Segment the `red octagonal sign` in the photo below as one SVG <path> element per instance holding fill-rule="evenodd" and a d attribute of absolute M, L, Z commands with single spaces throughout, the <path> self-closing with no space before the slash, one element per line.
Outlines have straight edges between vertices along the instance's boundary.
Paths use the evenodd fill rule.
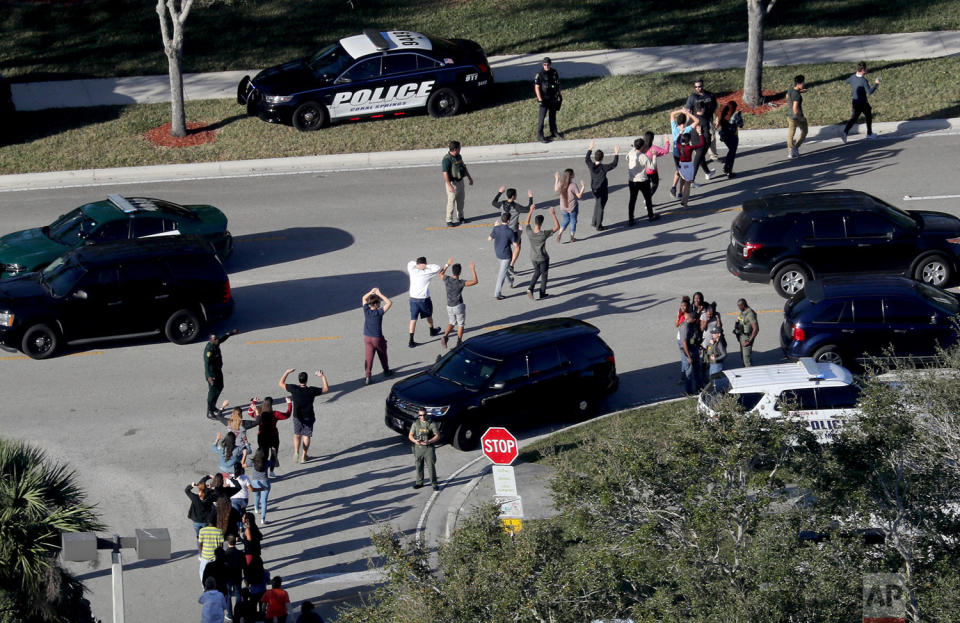
<path fill-rule="evenodd" d="M 485 456 L 491 460 L 494 464 L 501 465 L 509 465 L 518 457 L 518 451 L 517 440 L 507 429 L 500 427 L 489 427 L 481 438 L 481 448 Z"/>

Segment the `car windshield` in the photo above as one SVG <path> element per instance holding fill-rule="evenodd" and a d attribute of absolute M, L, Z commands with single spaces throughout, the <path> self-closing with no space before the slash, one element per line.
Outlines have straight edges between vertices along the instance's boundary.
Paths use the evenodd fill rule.
<path fill-rule="evenodd" d="M 729 378 L 725 375 L 721 373 L 716 376 L 707 385 L 703 391 L 703 399 L 706 406 L 713 410 L 717 410 L 720 402 L 728 396 L 733 398 L 737 402 L 744 412 L 750 411 L 757 405 L 764 395 L 762 392 L 729 393 L 731 389 L 731 384 Z"/>
<path fill-rule="evenodd" d="M 476 354 L 465 348 L 461 349 L 442 359 L 434 366 L 432 373 L 437 376 L 463 386 L 474 389 L 484 386 L 498 366 L 500 362 Z"/>
<path fill-rule="evenodd" d="M 63 257 L 59 257 L 50 264 L 41 272 L 41 278 L 47 285 L 55 296 L 65 296 L 71 292 L 74 287 L 86 271 L 79 265 L 66 263 Z"/>
<path fill-rule="evenodd" d="M 960 303 L 950 294 L 930 285 L 918 282 L 916 285 L 918 293 L 924 298 L 933 304 L 951 315 L 957 315 L 960 311 Z"/>
<path fill-rule="evenodd" d="M 320 50 L 311 56 L 307 63 L 308 67 L 313 71 L 316 76 L 323 78 L 334 78 L 344 71 L 354 60 L 338 42 Z"/>
<path fill-rule="evenodd" d="M 900 209 L 886 203 L 877 198 L 873 198 L 880 210 L 885 213 L 888 218 L 896 223 L 900 227 L 906 229 L 917 229 L 919 226 L 917 220 L 913 218 L 910 214 Z"/>
<path fill-rule="evenodd" d="M 63 244 L 71 245 L 75 244 L 82 239 L 81 233 L 86 234 L 93 230 L 96 223 L 85 214 L 83 212 L 81 208 L 77 208 L 60 217 L 49 226 L 47 233 L 50 238 Z"/>

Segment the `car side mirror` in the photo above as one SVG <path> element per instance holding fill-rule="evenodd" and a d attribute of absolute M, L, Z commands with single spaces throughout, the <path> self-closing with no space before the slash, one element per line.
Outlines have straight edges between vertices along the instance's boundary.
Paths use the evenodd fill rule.
<path fill-rule="evenodd" d="M 503 389 L 505 387 L 505 383 L 503 382 L 497 382 L 492 385 L 491 388 L 497 390 Z"/>
<path fill-rule="evenodd" d="M 341 76 L 335 80 L 335 84 L 343 84 L 351 82 L 350 78 L 346 76 Z"/>
<path fill-rule="evenodd" d="M 939 319 L 938 315 L 935 313 L 930 316 L 930 324 L 934 325 L 938 324 Z"/>
<path fill-rule="evenodd" d="M 88 295 L 85 290 L 79 289 L 72 294 L 73 298 L 77 299 L 84 300 L 88 299 Z"/>

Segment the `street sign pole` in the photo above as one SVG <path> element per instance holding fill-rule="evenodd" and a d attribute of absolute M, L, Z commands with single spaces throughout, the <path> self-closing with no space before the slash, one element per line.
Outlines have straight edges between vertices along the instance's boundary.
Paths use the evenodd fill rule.
<path fill-rule="evenodd" d="M 518 445 L 515 437 L 504 428 L 498 427 L 490 427 L 481 438 L 481 447 L 484 453 L 493 463 L 492 470 L 495 492 L 494 501 L 500 508 L 499 517 L 505 529 L 512 535 L 523 529 L 522 521 L 523 517 L 522 499 L 518 492 L 514 468 L 511 464 L 518 455 Z"/>

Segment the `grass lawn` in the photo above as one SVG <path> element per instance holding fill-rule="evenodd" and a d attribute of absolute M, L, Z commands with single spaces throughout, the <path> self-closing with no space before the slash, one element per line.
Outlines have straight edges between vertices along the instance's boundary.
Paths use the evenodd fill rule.
<path fill-rule="evenodd" d="M 711 2 L 665 2 L 661 0 L 554 0 L 547 5 L 539 0 L 353 0 L 354 10 L 343 0 L 197 0 L 185 26 L 184 71 L 191 72 L 260 68 L 301 56 L 326 42 L 360 32 L 361 28 L 411 29 L 446 37 L 472 38 L 482 44 L 488 54 L 522 53 L 736 41 L 746 40 L 746 3 L 742 0 L 715 0 Z M 160 39 L 154 0 L 53 0 L 46 2 L 0 0 L 0 28 L 4 43 L 0 48 L 0 72 L 18 81 L 66 78 L 164 74 L 167 66 Z M 867 3 L 862 0 L 781 0 L 767 20 L 766 39 L 960 29 L 960 3 L 955 0 L 889 0 Z"/>
<path fill-rule="evenodd" d="M 454 138 L 469 146 L 534 141 L 537 110 L 528 83 L 499 84 L 498 104 L 448 119 L 435 120 L 425 115 L 341 124 L 308 134 L 245 116 L 245 110 L 230 99 L 187 102 L 188 119 L 219 128 L 216 142 L 187 148 L 161 148 L 143 138 L 145 132 L 170 120 L 170 104 L 51 110 L 19 113 L 13 142 L 0 148 L 0 174 L 345 153 L 441 147 Z M 685 102 L 694 73 L 593 78 L 565 82 L 564 106 L 559 115 L 559 126 L 569 140 L 639 135 L 647 129 L 661 134 L 668 130 L 668 113 Z M 876 121 L 960 117 L 960 102 L 951 86 L 960 72 L 960 57 L 910 61 L 869 62 L 872 74 L 883 74 L 882 87 L 871 99 Z M 803 105 L 810 125 L 837 124 L 849 116 L 850 92 L 843 80 L 853 71 L 849 64 L 834 63 L 764 69 L 765 88 L 784 91 L 798 72 L 806 75 L 808 88 Z M 742 72 L 736 69 L 708 73 L 709 87 L 721 96 L 742 87 Z M 759 116 L 745 115 L 745 129 L 786 127 L 785 109 L 780 108 Z M 609 152 L 613 146 L 599 145 Z"/>

